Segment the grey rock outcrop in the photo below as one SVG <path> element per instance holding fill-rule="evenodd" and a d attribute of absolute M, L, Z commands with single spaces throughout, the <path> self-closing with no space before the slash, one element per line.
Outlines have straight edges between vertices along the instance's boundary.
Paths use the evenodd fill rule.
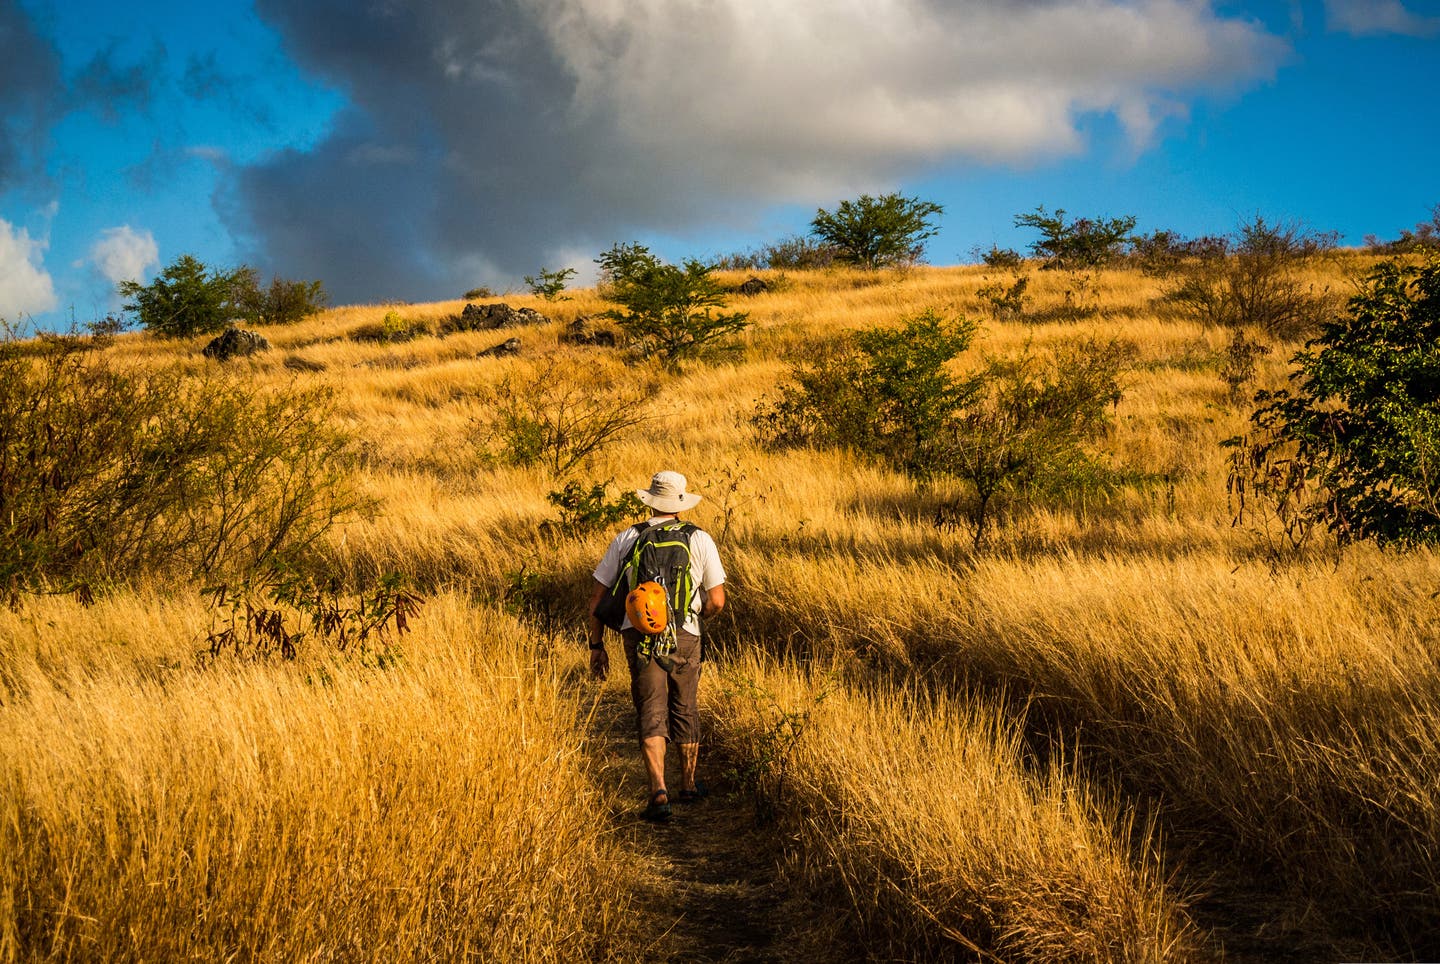
<path fill-rule="evenodd" d="M 505 303 L 471 304 L 466 305 L 460 315 L 452 317 L 446 327 L 450 332 L 481 331 L 544 324 L 550 321 L 548 317 L 530 308 L 514 308 Z"/>
<path fill-rule="evenodd" d="M 770 287 L 769 283 L 757 277 L 752 276 L 738 287 L 739 293 L 748 296 L 752 296 L 769 291 Z"/>
<path fill-rule="evenodd" d="M 232 327 L 208 343 L 202 352 L 204 356 L 224 362 L 236 357 L 247 356 L 256 353 L 270 350 L 270 345 L 267 339 L 255 332 Z"/>

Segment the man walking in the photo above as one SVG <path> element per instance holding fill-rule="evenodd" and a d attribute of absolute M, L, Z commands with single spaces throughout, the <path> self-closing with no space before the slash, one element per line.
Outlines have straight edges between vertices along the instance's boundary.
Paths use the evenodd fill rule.
<path fill-rule="evenodd" d="M 698 695 L 701 619 L 715 616 L 725 606 L 724 573 L 713 539 L 702 529 L 679 520 L 679 514 L 699 504 L 701 496 L 686 491 L 687 479 L 675 471 L 662 471 L 654 474 L 649 488 L 635 493 L 655 514 L 645 523 L 625 529 L 614 538 L 593 574 L 596 584 L 590 603 L 589 636 L 592 675 L 602 680 L 608 675 L 609 657 L 604 644 L 605 625 L 597 611 L 615 586 L 620 599 L 636 585 L 639 550 L 649 545 L 682 546 L 688 553 L 688 572 L 680 572 L 676 581 L 683 593 L 675 607 L 673 652 L 632 626 L 629 616 L 618 622 L 631 675 L 631 693 L 637 714 L 638 734 L 651 792 L 643 817 L 656 821 L 668 820 L 671 810 L 665 775 L 667 740 L 680 746 L 681 786 L 676 802 L 689 803 L 702 796 L 695 779 L 699 745 Z"/>

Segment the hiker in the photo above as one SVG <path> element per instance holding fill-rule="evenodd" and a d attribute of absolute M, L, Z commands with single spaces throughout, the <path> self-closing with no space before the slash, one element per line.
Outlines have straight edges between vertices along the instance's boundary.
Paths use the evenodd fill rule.
<path fill-rule="evenodd" d="M 699 746 L 697 695 L 701 664 L 701 617 L 711 618 L 725 606 L 724 573 L 712 536 L 678 516 L 698 504 L 702 497 L 686 491 L 687 479 L 678 472 L 662 471 L 654 474 L 649 488 L 635 493 L 655 514 L 646 522 L 628 528 L 616 535 L 593 574 L 596 584 L 589 608 L 589 643 L 592 675 L 603 681 L 608 676 L 609 658 L 604 642 L 605 627 L 620 630 L 631 676 L 631 693 L 637 714 L 638 735 L 649 782 L 649 800 L 643 816 L 652 821 L 668 820 L 672 808 L 665 777 L 666 740 L 679 745 L 682 780 L 676 802 L 691 803 L 705 795 L 695 778 Z M 648 630 L 651 619 L 658 617 L 666 630 L 652 636 L 638 629 L 621 602 L 632 595 L 631 605 L 658 606 L 658 611 L 635 615 Z M 657 593 L 663 587 L 666 597 L 637 602 L 647 589 Z M 659 586 L 644 587 L 647 581 L 659 582 Z"/>

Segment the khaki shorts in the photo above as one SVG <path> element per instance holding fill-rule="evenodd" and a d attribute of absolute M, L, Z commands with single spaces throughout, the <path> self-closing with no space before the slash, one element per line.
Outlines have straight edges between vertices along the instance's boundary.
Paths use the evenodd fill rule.
<path fill-rule="evenodd" d="M 668 672 L 652 658 L 637 670 L 636 647 L 641 635 L 637 630 L 627 629 L 622 633 L 625 652 L 631 675 L 631 694 L 637 713 L 638 736 L 640 740 L 660 736 L 677 743 L 699 743 L 699 725 L 697 697 L 701 666 L 699 637 L 682 631 L 677 634 L 677 649 L 671 656 L 672 667 Z"/>

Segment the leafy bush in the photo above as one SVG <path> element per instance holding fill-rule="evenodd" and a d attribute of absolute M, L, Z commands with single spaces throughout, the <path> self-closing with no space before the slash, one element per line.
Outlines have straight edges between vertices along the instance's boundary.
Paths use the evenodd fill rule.
<path fill-rule="evenodd" d="M 651 419 L 649 386 L 631 383 L 608 389 L 589 380 L 575 380 L 553 365 L 531 374 L 506 376 L 488 395 L 491 415 L 483 430 L 490 457 L 515 466 L 541 465 L 557 476 L 563 476 L 609 442 Z"/>
<path fill-rule="evenodd" d="M 1302 280 L 1301 269 L 1333 249 L 1339 237 L 1333 233 L 1316 233 L 1296 224 L 1270 223 L 1258 216 L 1240 225 L 1236 233 L 1211 243 L 1222 245 L 1214 256 L 1191 259 L 1179 267 L 1177 280 L 1164 295 L 1165 300 L 1202 323 L 1230 327 L 1253 325 L 1274 337 L 1292 339 L 1311 331 L 1331 306 L 1327 291 L 1317 292 Z"/>
<path fill-rule="evenodd" d="M 81 340 L 61 339 L 23 352 L 12 342 L 0 342 L 0 585 L 29 589 L 73 587 L 155 573 L 179 573 L 208 578 L 252 571 L 278 555 L 298 553 L 315 542 L 355 500 L 342 477 L 340 461 L 345 441 L 331 426 L 329 396 L 311 390 L 268 393 L 212 370 L 190 379 L 177 370 L 128 371 Z"/>
<path fill-rule="evenodd" d="M 174 261 L 147 287 L 131 280 L 120 282 L 117 287 L 119 295 L 131 300 L 122 306 L 125 311 L 134 313 L 142 326 L 156 335 L 179 338 L 222 330 L 231 318 L 241 315 L 241 298 L 247 284 L 254 287 L 254 275 L 250 268 L 242 268 L 227 272 L 217 270 L 213 272 L 191 255 L 186 254 Z"/>
<path fill-rule="evenodd" d="M 887 266 L 917 263 L 923 255 L 925 241 L 938 232 L 931 220 L 944 212 L 938 203 L 903 196 L 896 192 L 876 198 L 865 194 L 854 200 L 843 200 L 833 213 L 819 208 L 811 224 L 811 234 L 836 250 L 839 259 L 871 269 Z"/>
<path fill-rule="evenodd" d="M 904 320 L 898 329 L 872 328 L 804 349 L 804 359 L 792 369 L 793 382 L 783 387 L 775 402 L 762 402 L 752 421 L 764 441 L 778 447 L 809 445 L 849 449 L 880 458 L 914 476 L 925 479 L 943 471 L 945 435 L 956 411 L 964 406 L 977 389 L 972 381 L 956 379 L 947 369 L 948 363 L 969 346 L 977 327 L 965 319 L 948 319 L 931 310 Z"/>
<path fill-rule="evenodd" d="M 1121 378 L 1133 362 L 1134 348 L 1123 341 L 1087 341 L 1043 356 L 1027 352 L 1016 358 L 992 360 L 976 381 L 979 389 L 968 405 L 956 413 L 944 455 L 948 473 L 972 486 L 976 499 L 965 513 L 971 523 L 975 545 L 979 546 L 992 522 L 997 502 L 1014 495 L 1047 491 L 1059 493 L 1104 482 L 1104 474 L 1086 444 L 1109 428 L 1108 409 L 1121 400 Z"/>
<path fill-rule="evenodd" d="M 490 287 L 481 285 L 468 290 L 463 294 L 463 299 L 467 301 L 471 301 L 494 298 L 496 294 Z"/>
<path fill-rule="evenodd" d="M 557 508 L 559 515 L 558 523 L 544 523 L 577 534 L 585 534 L 614 527 L 618 523 L 643 517 L 650 511 L 632 491 L 623 491 L 614 499 L 608 498 L 608 490 L 614 479 L 595 483 L 588 487 L 578 481 L 570 480 L 559 490 L 550 491 L 546 497 L 548 502 Z"/>
<path fill-rule="evenodd" d="M 715 257 L 710 262 L 714 270 L 721 271 L 753 271 L 760 270 L 766 267 L 762 252 L 752 249 L 737 251 Z"/>
<path fill-rule="evenodd" d="M 976 330 L 972 322 L 947 319 L 932 311 L 907 320 L 899 329 L 867 329 L 810 351 L 776 401 L 762 403 L 752 420 L 763 441 L 776 446 L 807 445 L 850 449 L 879 459 L 920 481 L 945 477 L 968 483 L 977 497 L 968 514 L 978 546 L 990 524 L 997 499 L 1010 494 L 1060 490 L 1098 474 L 1085 445 L 1108 426 L 1106 409 L 1120 399 L 1120 380 L 1132 360 L 1133 348 L 1121 342 L 1091 342 L 1044 357 L 1031 355 L 992 361 L 977 374 L 957 379 L 949 364 L 968 347 Z"/>
<path fill-rule="evenodd" d="M 1113 218 L 1080 218 L 1067 222 L 1064 209 L 1058 209 L 1051 215 L 1042 204 L 1034 212 L 1016 215 L 1014 222 L 1017 227 L 1029 227 L 1038 230 L 1042 236 L 1029 246 L 1036 256 L 1043 259 L 1042 268 L 1049 270 L 1086 270 L 1101 267 L 1118 258 L 1136 224 L 1136 218 L 1132 216 Z"/>
<path fill-rule="evenodd" d="M 235 304 L 238 315 L 251 323 L 261 325 L 276 325 L 293 324 L 322 311 L 329 303 L 321 281 L 296 281 L 273 278 L 268 288 L 262 288 L 255 273 L 250 269 L 242 269 L 238 273 Z"/>
<path fill-rule="evenodd" d="M 547 301 L 557 300 L 566 287 L 568 279 L 577 274 L 577 270 L 573 268 L 564 268 L 557 271 L 552 271 L 542 268 L 538 276 L 525 276 L 524 280 L 531 294 L 543 297 Z"/>
<path fill-rule="evenodd" d="M 700 357 L 720 347 L 724 340 L 748 327 L 748 314 L 744 312 L 715 312 L 726 304 L 727 291 L 711 276 L 712 268 L 690 258 L 681 266 L 642 262 L 623 267 L 622 272 L 610 285 L 607 297 L 622 307 L 605 312 L 624 330 L 637 354 L 656 357 L 672 368 L 682 360 Z"/>
<path fill-rule="evenodd" d="M 1364 539 L 1402 547 L 1440 542 L 1440 261 L 1433 259 L 1421 268 L 1390 261 L 1379 265 L 1365 279 L 1343 316 L 1323 323 L 1319 336 L 1293 358 L 1292 388 L 1259 393 L 1250 436 L 1232 439 L 1231 492 L 1240 502 L 1239 520 L 1255 500 L 1268 521 L 1277 519 L 1292 545 L 1301 546 L 1315 524 L 1328 528 L 1341 544 Z"/>

